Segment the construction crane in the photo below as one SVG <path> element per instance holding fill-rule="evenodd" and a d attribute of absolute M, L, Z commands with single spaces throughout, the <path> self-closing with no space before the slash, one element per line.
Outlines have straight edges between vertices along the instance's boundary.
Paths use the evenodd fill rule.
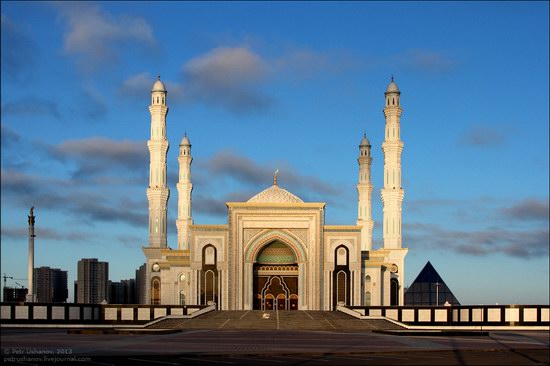
<path fill-rule="evenodd" d="M 14 281 L 16 285 L 21 286 L 22 289 L 25 287 L 19 283 L 15 281 Z"/>
<path fill-rule="evenodd" d="M 18 280 L 22 281 L 25 280 L 25 281 L 28 279 L 20 278 L 15 278 L 11 276 L 7 276 L 5 272 L 2 277 L 4 281 L 4 288 L 6 288 L 7 284 L 7 279 L 11 279 L 15 281 Z M 19 284 L 18 284 L 18 285 L 22 286 Z"/>

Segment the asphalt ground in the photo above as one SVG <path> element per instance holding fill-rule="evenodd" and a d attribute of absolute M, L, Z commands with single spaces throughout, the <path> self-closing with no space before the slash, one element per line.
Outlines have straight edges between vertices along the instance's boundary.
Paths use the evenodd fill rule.
<path fill-rule="evenodd" d="M 168 334 L 127 335 L 69 334 L 64 329 L 17 329 L 1 328 L 1 345 L 2 361 L 7 364 L 20 365 L 70 364 L 89 365 L 119 365 L 123 364 L 146 365 L 360 365 L 548 365 L 550 349 L 549 331 L 515 331 L 491 332 L 486 336 L 397 336 L 358 330 L 348 331 L 334 330 L 261 330 L 223 329 L 183 329 L 179 332 Z"/>

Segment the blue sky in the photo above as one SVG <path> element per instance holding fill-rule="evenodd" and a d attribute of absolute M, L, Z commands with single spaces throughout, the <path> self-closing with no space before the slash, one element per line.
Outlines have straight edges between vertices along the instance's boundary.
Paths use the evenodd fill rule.
<path fill-rule="evenodd" d="M 373 207 L 375 248 L 381 245 L 382 142 L 384 133 L 383 94 L 392 74 L 401 90 L 403 155 L 403 243 L 408 249 L 405 286 L 410 284 L 429 259 L 462 304 L 522 303 L 549 303 L 549 8 L 545 2 L 145 2 L 1 2 L 1 149 L 1 272 L 16 278 L 27 278 L 27 217 L 30 206 L 36 206 L 36 265 L 68 269 L 71 297 L 78 259 L 91 256 L 110 263 L 110 280 L 130 279 L 144 259 L 140 246 L 147 244 L 147 202 L 145 192 L 148 181 L 149 91 L 158 74 L 168 87 L 168 164 L 171 195 L 169 203 L 169 245 L 176 248 L 177 146 L 186 132 L 193 145 L 193 218 L 198 224 L 226 223 L 226 201 L 241 201 L 270 186 L 274 169 L 279 169 L 279 185 L 305 200 L 327 202 L 326 224 L 355 224 L 358 145 L 364 132 L 373 144 Z"/>

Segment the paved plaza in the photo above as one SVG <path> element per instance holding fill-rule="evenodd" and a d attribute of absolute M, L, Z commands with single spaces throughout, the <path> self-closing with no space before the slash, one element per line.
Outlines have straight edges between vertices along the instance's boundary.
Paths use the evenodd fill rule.
<path fill-rule="evenodd" d="M 2 328 L 2 359 L 9 364 L 35 364 L 78 362 L 83 365 L 115 365 L 131 363 L 135 365 L 376 365 L 537 365 L 549 363 L 549 331 L 510 331 L 490 332 L 486 335 L 454 336 L 449 335 L 429 336 L 404 335 L 400 336 L 377 333 L 373 331 L 385 326 L 384 323 L 367 323 L 336 312 L 243 312 L 214 312 L 190 321 L 182 319 L 173 319 L 163 327 L 172 326 L 177 332 L 165 334 L 146 333 L 139 335 L 109 334 L 69 334 L 65 329 L 12 329 Z M 266 325 L 264 329 L 258 329 L 262 324 Z"/>
<path fill-rule="evenodd" d="M 153 325 L 149 328 L 160 329 L 232 329 L 255 330 L 356 330 L 368 331 L 386 329 L 398 329 L 402 327 L 383 319 L 377 319 L 362 321 L 341 312 L 313 311 L 265 311 L 246 310 L 242 311 L 214 311 L 193 319 L 168 319 Z"/>

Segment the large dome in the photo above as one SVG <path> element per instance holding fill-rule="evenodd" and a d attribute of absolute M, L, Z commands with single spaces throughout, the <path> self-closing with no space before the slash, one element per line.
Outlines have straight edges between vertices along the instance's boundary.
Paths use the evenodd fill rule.
<path fill-rule="evenodd" d="M 274 184 L 274 185 L 259 193 L 248 200 L 247 202 L 252 203 L 303 203 L 303 201 L 299 198 L 293 194 L 281 188 Z"/>

